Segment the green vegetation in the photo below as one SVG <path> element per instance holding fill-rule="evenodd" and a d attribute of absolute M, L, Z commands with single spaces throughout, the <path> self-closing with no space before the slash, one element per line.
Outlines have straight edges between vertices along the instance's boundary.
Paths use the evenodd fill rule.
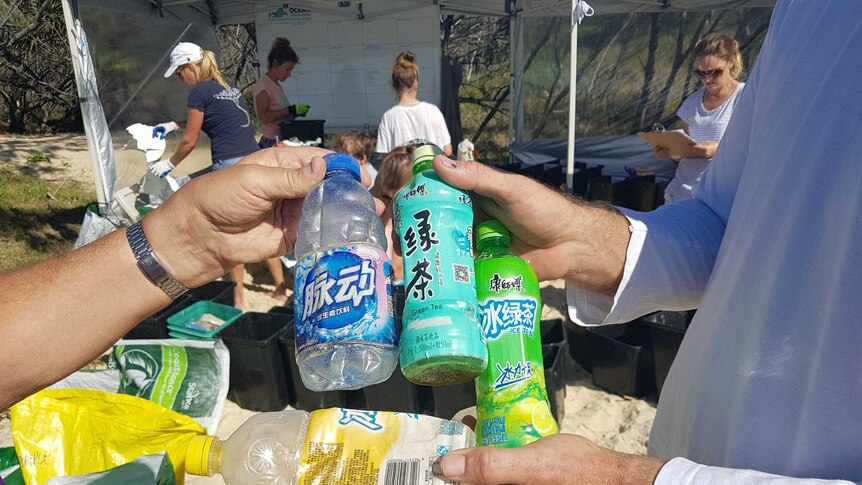
<path fill-rule="evenodd" d="M 50 157 L 42 153 L 38 152 L 34 152 L 27 156 L 27 163 L 30 164 L 46 163 L 50 163 Z"/>
<path fill-rule="evenodd" d="M 51 181 L 21 174 L 9 168 L 0 168 L 0 271 L 35 262 L 70 250 L 78 234 L 86 206 L 96 198 L 92 188 L 75 181 Z"/>

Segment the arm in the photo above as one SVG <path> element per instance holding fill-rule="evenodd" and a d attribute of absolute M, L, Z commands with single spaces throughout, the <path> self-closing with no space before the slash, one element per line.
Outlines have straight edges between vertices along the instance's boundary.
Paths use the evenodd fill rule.
<path fill-rule="evenodd" d="M 442 147 L 441 147 L 444 153 L 447 157 L 451 157 L 451 156 L 453 152 L 451 143 L 449 144 L 447 144 Z"/>
<path fill-rule="evenodd" d="M 194 148 L 198 140 L 203 122 L 204 118 L 204 112 L 196 108 L 189 108 L 188 113 L 188 119 L 179 126 L 185 130 L 184 135 L 176 151 L 169 159 L 172 164 L 176 166 L 184 160 L 191 152 Z"/>
<path fill-rule="evenodd" d="M 0 314 L 0 368 L 9 370 L 0 381 L 0 410 L 76 371 L 106 350 L 145 317 L 168 304 L 171 300 L 139 270 L 123 228 L 80 249 L 33 265 L 0 274 L 0 287 L 17 289 L 4 297 Z M 192 180 L 164 204 L 143 219 L 143 229 L 155 254 L 165 268 L 186 287 L 198 287 L 224 274 L 237 264 L 261 261 L 290 251 L 294 244 L 303 195 L 324 176 L 325 164 L 318 156 L 329 152 L 321 149 L 301 148 L 259 151 L 233 167 Z"/>
<path fill-rule="evenodd" d="M 256 95 L 254 104 L 256 113 L 260 121 L 265 124 L 276 123 L 287 117 L 291 117 L 290 108 L 286 107 L 275 110 L 270 109 L 270 98 L 267 92 L 262 90 Z"/>

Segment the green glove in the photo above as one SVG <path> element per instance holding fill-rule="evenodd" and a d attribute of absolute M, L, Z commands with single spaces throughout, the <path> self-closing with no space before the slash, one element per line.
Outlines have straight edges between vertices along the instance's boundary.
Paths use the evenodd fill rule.
<path fill-rule="evenodd" d="M 297 103 L 297 104 L 289 106 L 290 112 L 293 116 L 300 116 L 304 117 L 310 109 L 310 105 L 301 103 Z"/>

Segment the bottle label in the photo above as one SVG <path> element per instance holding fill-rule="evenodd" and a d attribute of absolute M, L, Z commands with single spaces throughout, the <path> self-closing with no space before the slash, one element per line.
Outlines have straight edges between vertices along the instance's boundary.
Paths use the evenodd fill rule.
<path fill-rule="evenodd" d="M 470 196 L 439 181 L 434 177 L 422 174 L 396 196 L 393 220 L 400 239 L 404 262 L 405 306 L 402 317 L 405 327 L 400 351 L 402 367 L 431 356 L 460 355 L 485 358 L 486 352 L 480 335 L 476 298 L 475 275 L 471 249 L 473 212 Z"/>
<path fill-rule="evenodd" d="M 296 342 L 299 352 L 307 346 L 346 340 L 359 340 L 397 346 L 391 280 L 391 265 L 387 254 L 379 248 L 364 243 L 350 246 L 333 248 L 325 252 L 307 256 L 298 262 L 296 269 L 295 315 L 296 319 Z"/>
<path fill-rule="evenodd" d="M 297 483 L 305 485 L 354 484 L 441 485 L 445 483 L 431 475 L 431 465 L 436 458 L 454 450 L 473 446 L 475 437 L 470 429 L 460 423 L 412 413 L 384 412 L 332 408 L 312 412 L 303 448 Z"/>

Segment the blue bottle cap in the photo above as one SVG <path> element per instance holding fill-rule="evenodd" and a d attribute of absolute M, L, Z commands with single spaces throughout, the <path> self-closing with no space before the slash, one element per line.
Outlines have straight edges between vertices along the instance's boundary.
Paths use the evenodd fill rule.
<path fill-rule="evenodd" d="M 323 157 L 327 164 L 326 175 L 327 176 L 336 171 L 343 170 L 351 174 L 355 180 L 361 182 L 361 173 L 359 163 L 355 158 L 348 154 L 339 152 L 326 155 Z"/>

